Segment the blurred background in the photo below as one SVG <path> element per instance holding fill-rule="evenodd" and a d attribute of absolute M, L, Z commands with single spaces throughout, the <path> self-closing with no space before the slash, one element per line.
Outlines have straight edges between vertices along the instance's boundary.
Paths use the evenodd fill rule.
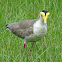
<path fill-rule="evenodd" d="M 0 0 L 0 62 L 62 62 L 62 0 Z M 25 53 L 26 54 L 22 55 L 23 48 L 23 44 L 24 44 L 22 39 L 20 38 L 19 38 L 10 32 L 8 31 L 6 31 L 5 25 L 10 23 L 17 22 L 24 20 L 26 20 L 39 19 L 40 12 L 43 10 L 46 10 L 50 12 L 50 15 L 47 21 L 48 29 L 47 33 L 43 39 L 35 43 L 34 47 L 32 49 L 32 54 L 33 55 L 29 56 L 29 51 L 31 47 L 32 43 L 26 43 L 26 46 Z"/>

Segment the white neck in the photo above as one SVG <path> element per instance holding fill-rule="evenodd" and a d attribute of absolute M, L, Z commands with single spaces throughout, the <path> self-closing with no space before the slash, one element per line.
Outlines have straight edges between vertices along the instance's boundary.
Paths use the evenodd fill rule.
<path fill-rule="evenodd" d="M 44 24 L 42 20 L 41 15 L 40 16 L 39 20 L 40 24 Z"/>

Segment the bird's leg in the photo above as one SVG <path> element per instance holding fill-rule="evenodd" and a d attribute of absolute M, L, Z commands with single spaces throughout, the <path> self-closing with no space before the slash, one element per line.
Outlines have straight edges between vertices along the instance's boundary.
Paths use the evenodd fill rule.
<path fill-rule="evenodd" d="M 31 56 L 32 49 L 34 45 L 34 43 L 33 41 L 29 54 Z"/>
<path fill-rule="evenodd" d="M 24 49 L 23 54 L 24 56 L 25 46 L 25 42 L 24 44 Z"/>

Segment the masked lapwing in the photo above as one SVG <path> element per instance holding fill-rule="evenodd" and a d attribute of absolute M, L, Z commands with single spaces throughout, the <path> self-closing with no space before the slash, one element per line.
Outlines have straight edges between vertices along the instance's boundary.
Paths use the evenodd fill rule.
<path fill-rule="evenodd" d="M 12 32 L 14 34 L 19 37 L 23 39 L 24 45 L 24 49 L 25 51 L 25 46 L 26 42 L 33 42 L 32 47 L 31 45 L 30 53 L 31 51 L 31 50 L 34 44 L 34 42 L 38 41 L 44 37 L 47 31 L 47 19 L 50 13 L 48 11 L 44 10 L 41 12 L 40 13 L 40 17 L 37 21 L 37 19 L 31 20 L 24 20 L 22 21 L 9 24 L 6 25 L 6 28 Z"/>

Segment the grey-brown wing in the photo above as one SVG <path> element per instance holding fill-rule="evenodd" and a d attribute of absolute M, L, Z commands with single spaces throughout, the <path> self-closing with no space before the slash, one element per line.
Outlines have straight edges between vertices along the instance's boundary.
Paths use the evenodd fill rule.
<path fill-rule="evenodd" d="M 19 26 L 21 29 L 25 29 L 28 28 L 33 27 L 33 24 L 38 20 L 36 19 L 34 20 L 26 20 L 18 22 Z"/>
<path fill-rule="evenodd" d="M 30 36 L 28 35 L 33 34 L 33 24 L 38 20 L 26 20 L 22 21 L 14 23 L 9 24 L 5 27 L 9 28 L 10 31 L 17 36 L 23 38 L 25 38 L 25 36 Z"/>
<path fill-rule="evenodd" d="M 13 32 L 12 33 L 21 38 L 25 38 L 25 36 L 30 36 L 28 35 L 33 34 L 33 28 L 31 27 L 26 29 L 21 29 L 15 30 L 17 29 L 13 30 Z"/>

